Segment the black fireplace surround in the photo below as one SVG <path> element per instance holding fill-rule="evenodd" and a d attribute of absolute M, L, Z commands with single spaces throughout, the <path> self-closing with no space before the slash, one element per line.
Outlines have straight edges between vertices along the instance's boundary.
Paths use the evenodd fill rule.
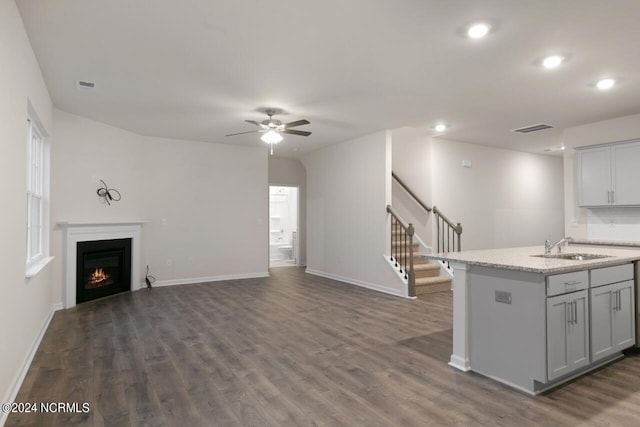
<path fill-rule="evenodd" d="M 77 304 L 131 290 L 131 238 L 125 239 L 118 239 L 77 242 L 76 296 Z"/>

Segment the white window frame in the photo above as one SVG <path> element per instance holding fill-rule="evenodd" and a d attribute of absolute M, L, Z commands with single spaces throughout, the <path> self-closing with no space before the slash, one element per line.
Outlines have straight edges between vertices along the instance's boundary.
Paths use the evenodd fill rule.
<path fill-rule="evenodd" d="M 46 133 L 30 107 L 27 119 L 27 160 L 26 171 L 27 175 L 26 202 L 26 277 L 31 278 L 38 274 L 53 258 L 49 256 L 49 150 Z"/>

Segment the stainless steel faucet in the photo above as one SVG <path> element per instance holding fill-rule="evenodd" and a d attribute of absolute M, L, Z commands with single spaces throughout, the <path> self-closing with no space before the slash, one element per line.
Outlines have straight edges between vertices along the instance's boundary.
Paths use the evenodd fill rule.
<path fill-rule="evenodd" d="M 550 240 L 545 240 L 545 255 L 550 255 L 552 251 L 553 247 L 557 246 L 558 250 L 558 253 L 562 253 L 562 246 L 566 243 L 571 242 L 573 239 L 570 237 L 564 237 L 557 242 L 552 244 Z"/>

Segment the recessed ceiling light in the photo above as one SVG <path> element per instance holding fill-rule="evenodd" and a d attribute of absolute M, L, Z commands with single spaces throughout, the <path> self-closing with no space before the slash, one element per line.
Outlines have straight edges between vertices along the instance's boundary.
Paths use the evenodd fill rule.
<path fill-rule="evenodd" d="M 485 36 L 489 33 L 490 27 L 487 23 L 475 23 L 468 27 L 467 32 L 468 37 L 475 39 L 481 38 Z"/>
<path fill-rule="evenodd" d="M 435 125 L 433 129 L 438 132 L 444 132 L 447 128 L 446 124 L 440 123 L 436 125 Z"/>
<path fill-rule="evenodd" d="M 542 63 L 543 67 L 547 69 L 552 69 L 556 68 L 561 65 L 565 58 L 563 56 L 557 55 L 552 55 L 547 57 L 542 61 Z"/>
<path fill-rule="evenodd" d="M 616 80 L 612 78 L 605 78 L 600 80 L 596 83 L 596 87 L 601 90 L 606 90 L 610 89 L 616 84 Z"/>

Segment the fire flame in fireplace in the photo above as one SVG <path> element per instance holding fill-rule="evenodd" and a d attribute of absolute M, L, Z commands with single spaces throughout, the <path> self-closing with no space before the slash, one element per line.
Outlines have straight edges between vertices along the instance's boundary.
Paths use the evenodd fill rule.
<path fill-rule="evenodd" d="M 97 268 L 94 272 L 89 275 L 89 284 L 93 285 L 97 285 L 100 284 L 109 279 L 110 276 L 106 274 L 102 268 Z"/>

